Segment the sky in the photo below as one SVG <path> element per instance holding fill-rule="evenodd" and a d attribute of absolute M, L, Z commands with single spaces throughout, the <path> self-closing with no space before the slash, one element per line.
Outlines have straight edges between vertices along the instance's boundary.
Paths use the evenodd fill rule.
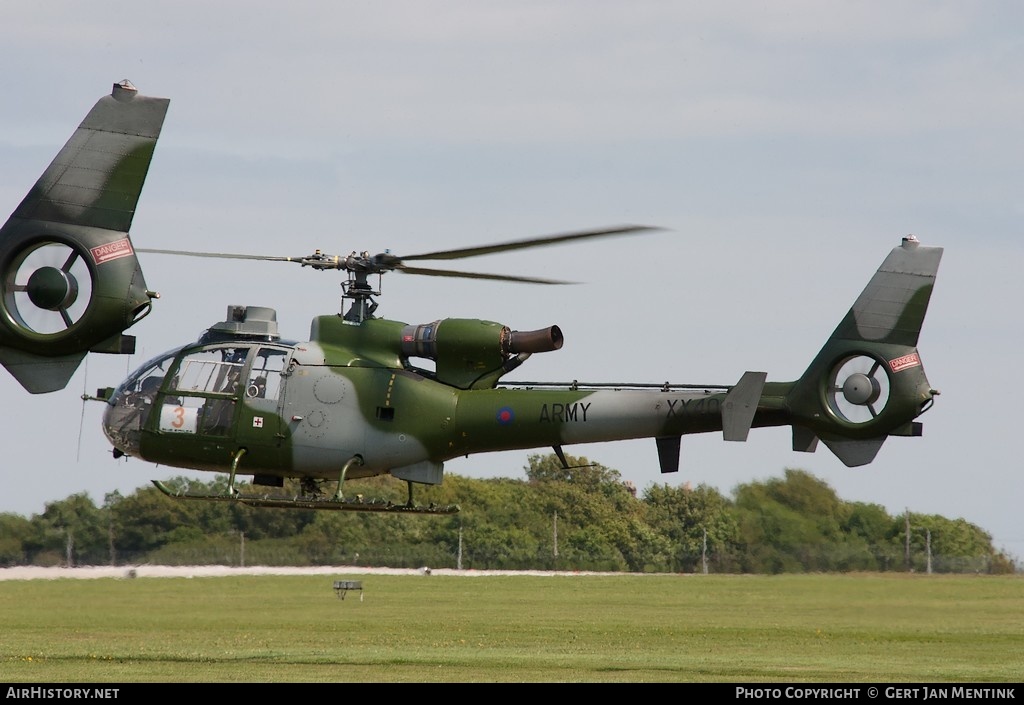
<path fill-rule="evenodd" d="M 1015 441 L 1024 415 L 1011 390 L 1022 362 L 1024 115 L 1024 6 L 1016 2 L 619 2 L 339 1 L 95 2 L 12 0 L 0 11 L 0 214 L 11 213 L 94 103 L 122 79 L 171 103 L 130 234 L 136 246 L 281 256 L 364 251 L 405 255 L 623 224 L 657 225 L 662 231 L 453 261 L 450 268 L 578 281 L 558 287 L 389 274 L 383 278 L 378 315 L 415 324 L 450 317 L 487 319 L 524 331 L 558 324 L 566 338 L 562 350 L 535 355 L 510 377 L 543 381 L 733 384 L 746 370 L 766 371 L 771 382 L 798 378 L 890 250 L 909 234 L 945 251 L 918 349 L 930 381 L 942 394 L 925 416 L 922 438 L 889 438 L 872 465 L 848 469 L 823 446 L 814 454 L 792 452 L 788 428 L 752 430 L 747 443 L 725 442 L 718 433 L 683 437 L 680 473 L 662 476 L 653 439 L 565 448 L 618 471 L 639 489 L 665 483 L 713 486 L 728 495 L 741 485 L 782 477 L 787 468 L 803 469 L 830 485 L 843 500 L 968 521 L 991 533 L 995 547 L 1024 560 L 1024 482 Z M 307 340 L 312 317 L 340 311 L 341 276 L 283 263 L 182 258 L 140 254 L 148 287 L 161 293 L 151 315 L 128 331 L 139 338 L 135 356 L 91 355 L 63 392 L 32 396 L 0 369 L 3 406 L 0 511 L 30 516 L 75 493 L 86 492 L 96 501 L 178 475 L 213 477 L 113 456 L 100 428 L 101 404 L 81 401 L 81 394 L 117 384 L 146 359 L 195 339 L 233 304 L 273 307 L 284 338 Z M 472 477 L 524 477 L 529 455 L 545 448 L 450 460 L 445 472 Z"/>

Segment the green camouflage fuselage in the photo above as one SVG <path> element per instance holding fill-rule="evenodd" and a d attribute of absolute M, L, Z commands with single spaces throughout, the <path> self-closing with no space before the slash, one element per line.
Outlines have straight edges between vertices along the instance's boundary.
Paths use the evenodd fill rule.
<path fill-rule="evenodd" d="M 657 389 L 545 387 L 536 386 L 460 388 L 437 378 L 442 373 L 413 367 L 398 349 L 405 324 L 373 318 L 353 326 L 336 317 L 321 317 L 314 323 L 314 340 L 299 344 L 249 340 L 243 337 L 187 346 L 149 362 L 115 393 L 104 422 L 109 437 L 120 451 L 158 464 L 227 472 L 239 448 L 247 449 L 240 472 L 287 477 L 335 478 L 348 458 L 359 456 L 362 462 L 348 477 L 386 473 L 417 482 L 439 483 L 443 461 L 475 453 L 652 437 L 665 437 L 720 430 L 726 387 L 696 390 L 672 388 Z M 213 367 L 235 355 L 240 375 L 250 382 L 224 394 L 202 385 L 186 386 L 179 381 L 188 376 L 184 368 L 199 353 L 219 356 Z M 282 355 L 280 383 L 272 397 L 248 393 L 264 367 L 259 364 L 267 350 Z M 230 409 L 226 423 L 206 425 L 200 420 L 219 404 Z M 141 382 L 160 372 L 159 391 L 141 403 Z M 761 425 L 784 423 L 783 417 L 765 408 L 755 423 Z M 438 326 L 498 326 L 486 321 L 441 321 Z M 217 380 L 213 372 L 201 380 Z"/>
<path fill-rule="evenodd" d="M 532 354 L 560 349 L 563 340 L 557 328 L 522 333 L 486 320 L 447 319 L 419 325 L 372 318 L 356 322 L 339 315 L 315 318 L 308 343 L 280 341 L 274 311 L 257 307 L 229 306 L 227 320 L 210 328 L 198 341 L 149 361 L 109 397 L 103 427 L 118 456 L 129 455 L 163 465 L 252 475 L 258 484 L 279 485 L 283 478 L 327 479 L 389 474 L 411 482 L 440 483 L 445 460 L 477 453 L 561 446 L 641 438 L 656 438 L 662 472 L 676 471 L 682 435 L 721 431 L 725 440 L 743 441 L 752 427 L 792 425 L 794 451 L 812 452 L 820 439 L 849 467 L 870 463 L 888 436 L 921 436 L 921 425 L 913 420 L 929 407 L 938 392 L 930 386 L 916 347 L 942 250 L 921 247 L 910 237 L 889 256 L 798 381 L 767 383 L 763 372 L 748 372 L 734 385 L 589 385 L 501 381 Z"/>

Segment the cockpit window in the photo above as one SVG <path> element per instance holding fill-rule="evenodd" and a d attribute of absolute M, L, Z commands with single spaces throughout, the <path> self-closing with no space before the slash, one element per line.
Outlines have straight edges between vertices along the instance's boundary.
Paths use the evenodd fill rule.
<path fill-rule="evenodd" d="M 234 395 L 237 391 L 248 350 L 244 348 L 217 348 L 197 351 L 184 357 L 179 367 L 177 376 L 172 382 L 172 390 L 184 393 L 202 392 L 207 393 L 221 393 Z"/>
<path fill-rule="evenodd" d="M 104 415 L 103 427 L 105 433 L 115 447 L 122 452 L 131 455 L 138 453 L 140 434 L 152 410 L 155 399 L 173 359 L 178 351 L 172 350 L 148 361 L 135 372 L 116 390 Z"/>
<path fill-rule="evenodd" d="M 287 356 L 287 351 L 273 348 L 260 348 L 253 361 L 246 390 L 246 396 L 250 398 L 261 398 L 274 400 L 278 398 L 282 374 Z"/>
<path fill-rule="evenodd" d="M 178 351 L 172 350 L 150 360 L 140 367 L 122 383 L 119 391 L 125 394 L 140 394 L 147 395 L 150 400 L 159 388 L 168 367 Z"/>
<path fill-rule="evenodd" d="M 105 431 L 116 447 L 126 454 L 137 454 L 143 428 L 154 428 L 161 433 L 190 434 L 202 436 L 230 436 L 243 398 L 262 408 L 274 408 L 279 398 L 289 351 L 284 349 L 226 343 L 189 351 L 171 351 L 149 361 L 120 386 L 112 397 L 104 422 Z M 174 360 L 180 352 L 182 356 L 175 366 Z"/>

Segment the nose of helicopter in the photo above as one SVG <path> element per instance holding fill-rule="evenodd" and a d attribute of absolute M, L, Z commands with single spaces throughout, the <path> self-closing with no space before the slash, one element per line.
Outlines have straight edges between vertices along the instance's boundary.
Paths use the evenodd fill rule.
<path fill-rule="evenodd" d="M 110 399 L 102 417 L 102 431 L 114 448 L 113 453 L 115 458 L 138 455 L 142 426 L 149 408 L 144 397 L 127 393 L 123 388 L 119 388 Z"/>

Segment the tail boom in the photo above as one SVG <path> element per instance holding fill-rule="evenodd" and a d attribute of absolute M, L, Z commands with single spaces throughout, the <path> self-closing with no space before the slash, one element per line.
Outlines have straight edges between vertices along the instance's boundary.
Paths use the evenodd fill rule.
<path fill-rule="evenodd" d="M 724 440 L 745 441 L 750 428 L 792 426 L 794 451 L 813 452 L 821 440 L 847 467 L 871 463 L 888 436 L 921 436 L 923 426 L 914 419 L 929 408 L 938 392 L 929 384 L 917 346 L 943 249 L 922 247 L 912 236 L 893 249 L 801 377 L 796 382 L 766 382 L 765 372 L 746 372 L 734 386 L 665 385 L 658 389 L 639 389 L 644 385 L 589 388 L 574 383 L 561 389 L 537 383 L 520 383 L 524 388 L 472 391 L 458 401 L 460 438 L 447 444 L 446 457 L 518 447 L 529 448 L 545 443 L 554 446 L 654 437 L 662 472 L 677 471 L 682 435 L 722 431 Z"/>

